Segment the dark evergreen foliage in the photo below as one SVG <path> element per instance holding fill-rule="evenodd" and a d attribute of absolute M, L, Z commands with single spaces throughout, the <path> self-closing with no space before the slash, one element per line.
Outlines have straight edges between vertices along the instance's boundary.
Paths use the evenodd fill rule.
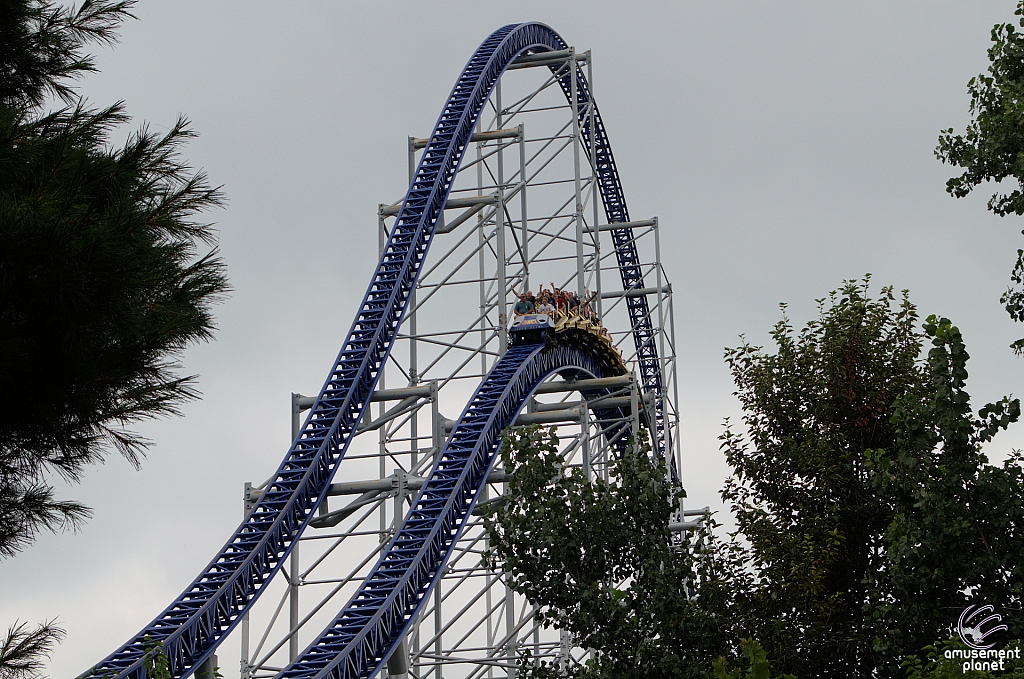
<path fill-rule="evenodd" d="M 43 659 L 49 656 L 55 645 L 63 639 L 64 632 L 54 626 L 52 622 L 41 624 L 34 628 L 29 628 L 28 624 L 16 622 L 6 633 L 0 643 L 0 679 L 33 679 L 41 674 L 43 667 Z"/>
<path fill-rule="evenodd" d="M 118 149 L 110 144 L 111 131 L 128 120 L 121 103 L 102 109 L 89 108 L 71 88 L 71 80 L 95 68 L 82 49 L 87 42 L 112 43 L 117 26 L 128 16 L 132 2 L 86 1 L 77 10 L 41 0 L 6 2 L 0 16 L 0 557 L 11 556 L 31 542 L 39 530 L 75 526 L 89 511 L 77 503 L 57 500 L 46 476 L 52 472 L 74 481 L 85 466 L 116 450 L 136 466 L 148 443 L 125 427 L 142 419 L 173 413 L 183 400 L 195 397 L 193 377 L 180 376 L 176 358 L 187 345 L 210 338 L 213 324 L 210 308 L 228 289 L 210 225 L 195 220 L 198 213 L 221 203 L 221 194 L 180 159 L 180 147 L 192 134 L 182 118 L 163 136 L 142 128 Z"/>

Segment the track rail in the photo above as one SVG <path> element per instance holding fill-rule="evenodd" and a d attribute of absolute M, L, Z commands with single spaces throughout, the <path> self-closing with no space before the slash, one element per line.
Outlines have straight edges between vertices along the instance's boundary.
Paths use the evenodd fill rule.
<path fill-rule="evenodd" d="M 581 134 L 585 141 L 584 147 L 594 167 L 606 217 L 609 224 L 630 222 L 629 212 L 606 130 L 581 69 L 574 62 L 577 106 L 576 114 Z M 663 403 L 663 379 L 647 296 L 626 297 L 626 301 L 642 382 L 646 391 L 657 394 L 654 435 L 657 452 L 662 457 L 669 453 L 669 465 L 673 479 L 677 478 L 671 442 L 667 440 Z M 645 284 L 638 253 L 631 229 L 612 229 L 611 234 L 624 291 L 644 288 Z M 572 103 L 573 73 L 552 63 L 549 68 L 556 77 L 567 100 Z M 589 110 L 592 102 L 594 111 L 592 117 Z"/>
<path fill-rule="evenodd" d="M 186 677 L 213 652 L 220 640 L 233 629 L 281 566 L 297 538 L 309 522 L 351 440 L 392 347 L 444 205 L 478 117 L 502 72 L 521 54 L 567 49 L 567 44 L 550 28 L 537 22 L 504 26 L 490 35 L 469 60 L 447 100 L 421 158 L 377 268 L 341 350 L 301 430 L 258 503 L 211 562 L 169 607 L 124 645 L 82 676 L 144 679 L 147 650 L 159 643 L 166 654 L 172 678 Z M 596 109 L 586 114 L 591 98 L 582 73 L 574 66 L 575 76 L 568 72 L 559 78 L 563 92 L 570 93 L 573 77 L 577 78 L 578 117 L 598 171 L 600 189 L 609 223 L 629 220 L 625 202 L 607 137 Z M 627 299 L 644 386 L 658 393 L 658 448 L 664 452 L 660 370 L 646 298 Z M 645 287 L 630 229 L 612 230 L 623 284 L 627 289 Z"/>
<path fill-rule="evenodd" d="M 538 344 L 511 347 L 497 362 L 467 405 L 432 471 L 390 544 L 361 586 L 335 619 L 295 662 L 278 674 L 278 678 L 329 679 L 350 679 L 370 677 L 377 673 L 416 619 L 452 551 L 492 467 L 503 430 L 510 425 L 538 385 L 556 371 L 569 379 L 610 376 L 622 370 L 601 364 L 591 352 L 569 345 L 549 347 Z"/>

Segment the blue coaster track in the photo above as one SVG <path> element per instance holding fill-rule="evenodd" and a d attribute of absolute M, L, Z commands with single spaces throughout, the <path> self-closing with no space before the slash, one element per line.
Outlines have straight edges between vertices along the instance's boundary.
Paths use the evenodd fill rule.
<path fill-rule="evenodd" d="M 473 54 L 451 92 L 425 148 L 381 258 L 345 342 L 299 434 L 255 507 L 208 566 L 167 609 L 119 649 L 82 676 L 145 679 L 147 653 L 159 643 L 174 679 L 190 675 L 237 624 L 281 566 L 320 503 L 366 409 L 394 341 L 478 116 L 502 73 L 519 55 L 568 49 L 568 45 L 555 31 L 539 22 L 507 25 L 492 33 Z M 509 423 L 538 382 L 550 373 L 564 370 L 601 374 L 592 357 L 565 347 L 547 351 L 528 345 L 508 350 L 479 389 L 450 438 L 451 461 L 431 472 L 436 485 L 422 490 L 401 534 L 391 546 L 358 595 L 324 634 L 288 671 L 287 676 L 363 676 L 379 667 L 409 623 L 409 616 L 427 592 L 475 495 L 479 473 L 487 473 L 501 422 Z M 573 64 L 577 81 L 578 121 L 597 170 L 598 183 L 609 224 L 630 219 L 607 136 L 597 110 L 589 113 L 590 92 L 582 72 Z M 646 297 L 626 298 L 645 390 L 658 394 L 656 437 L 659 452 L 670 450 L 661 409 L 662 379 Z M 645 287 L 631 229 L 611 231 L 623 284 L 626 290 Z M 552 68 L 569 100 L 573 73 Z M 484 421 L 485 401 L 492 404 Z M 411 556 L 415 540 L 421 550 Z"/>
<path fill-rule="evenodd" d="M 615 375 L 614 366 L 602 365 L 591 352 L 572 346 L 549 346 L 536 344 L 511 347 L 496 363 L 467 405 L 432 471 L 390 544 L 361 586 L 329 627 L 279 677 L 315 679 L 351 679 L 375 676 L 418 616 L 450 555 L 492 467 L 504 428 L 508 427 L 539 384 L 555 372 L 571 380 Z M 607 417 L 609 413 L 598 413 L 599 420 Z M 588 397 L 604 395 L 600 391 Z"/>

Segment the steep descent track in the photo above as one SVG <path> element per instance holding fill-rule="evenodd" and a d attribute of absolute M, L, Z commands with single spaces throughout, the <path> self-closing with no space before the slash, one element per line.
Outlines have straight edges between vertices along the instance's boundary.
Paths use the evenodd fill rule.
<path fill-rule="evenodd" d="M 221 639 L 235 626 L 279 568 L 320 502 L 368 404 L 405 312 L 438 221 L 477 120 L 500 75 L 518 55 L 568 49 L 568 45 L 556 32 L 541 23 L 507 25 L 487 37 L 466 65 L 450 95 L 427 144 L 371 282 L 342 349 L 306 421 L 262 497 L 217 556 L 166 610 L 123 646 L 84 675 L 144 679 L 147 648 L 161 643 L 173 678 L 185 677 L 211 654 Z M 560 87 L 570 97 L 573 77 L 577 86 L 577 116 L 596 166 L 602 198 L 609 223 L 628 221 L 628 214 L 607 136 L 595 106 L 589 114 L 590 94 L 582 73 L 573 65 L 574 71 L 559 75 Z M 645 389 L 662 395 L 662 379 L 646 297 L 627 299 Z M 623 285 L 627 290 L 645 287 L 631 229 L 612 230 Z M 667 449 L 659 398 L 656 436 L 660 452 Z"/>
<path fill-rule="evenodd" d="M 278 676 L 315 679 L 353 679 L 374 676 L 412 625 L 450 554 L 492 467 L 503 429 L 509 427 L 535 389 L 545 378 L 556 372 L 570 380 L 603 377 L 621 373 L 617 365 L 601 363 L 591 352 L 573 346 L 536 344 L 511 347 L 495 364 L 463 412 L 438 461 L 388 548 L 338 617 L 304 653 Z"/>

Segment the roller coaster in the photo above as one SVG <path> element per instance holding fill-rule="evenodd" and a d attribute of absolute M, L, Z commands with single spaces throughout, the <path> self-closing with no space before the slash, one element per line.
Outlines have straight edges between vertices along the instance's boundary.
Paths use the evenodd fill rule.
<path fill-rule="evenodd" d="M 543 23 L 505 25 L 486 38 L 462 70 L 429 137 L 408 139 L 409 186 L 401 201 L 381 204 L 378 213 L 379 262 L 337 359 L 316 398 L 292 394 L 292 445 L 274 474 L 260 486 L 245 485 L 245 518 L 221 550 L 175 601 L 135 636 L 81 677 L 145 679 L 159 654 L 172 678 L 213 676 L 217 649 L 237 627 L 241 679 L 300 677 L 513 677 L 523 656 L 566 662 L 587 652 L 536 624 L 532 604 L 516 596 L 482 558 L 488 543 L 478 517 L 510 477 L 495 465 L 502 430 L 517 423 L 558 425 L 567 463 L 581 465 L 588 476 L 607 475 L 611 456 L 621 455 L 640 426 L 649 428 L 655 453 L 668 459 L 672 482 L 679 483 L 678 414 L 671 286 L 661 266 L 658 219 L 631 221 L 608 136 L 592 94 L 592 54 L 578 52 Z M 550 322 L 508 322 L 513 287 L 564 276 L 561 287 L 593 292 L 596 313 L 610 334 L 590 319 L 569 315 Z M 445 418 L 440 409 L 467 401 L 458 419 Z M 687 512 L 680 506 L 675 525 L 685 527 Z"/>

